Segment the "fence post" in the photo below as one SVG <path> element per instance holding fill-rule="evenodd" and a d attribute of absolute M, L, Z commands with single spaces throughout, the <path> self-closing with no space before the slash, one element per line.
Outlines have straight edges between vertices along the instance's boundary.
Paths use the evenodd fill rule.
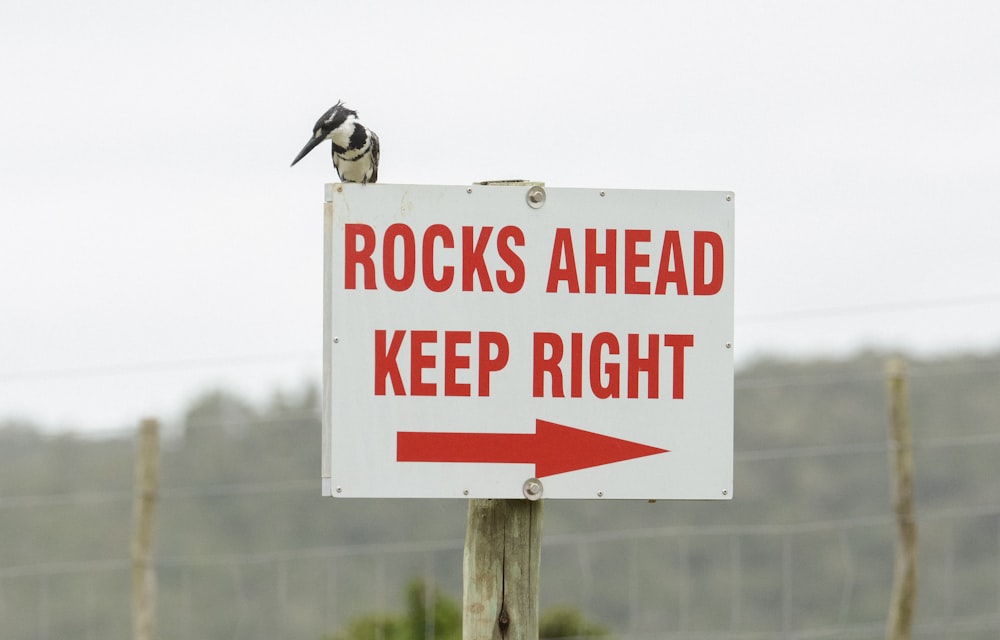
<path fill-rule="evenodd" d="M 911 632 L 917 588 L 917 526 L 914 505 L 914 466 L 905 363 L 900 358 L 889 359 L 886 367 L 890 412 L 890 427 L 889 452 L 893 507 L 896 522 L 897 536 L 895 547 L 894 573 L 893 586 L 886 631 L 886 640 L 909 640 Z"/>
<path fill-rule="evenodd" d="M 133 516 L 131 549 L 133 640 L 154 640 L 156 616 L 155 605 L 155 573 L 152 561 L 152 546 L 154 530 L 155 503 L 157 498 L 159 477 L 159 425 L 155 419 L 149 418 L 141 420 L 139 432 L 137 456 L 135 462 L 135 477 L 133 499 Z"/>

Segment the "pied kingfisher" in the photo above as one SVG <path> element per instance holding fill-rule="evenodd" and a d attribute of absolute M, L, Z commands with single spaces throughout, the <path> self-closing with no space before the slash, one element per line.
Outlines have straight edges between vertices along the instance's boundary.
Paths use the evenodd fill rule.
<path fill-rule="evenodd" d="M 357 113 L 339 101 L 321 116 L 314 126 L 313 135 L 291 163 L 291 167 L 327 138 L 332 141 L 333 164 L 342 182 L 371 183 L 377 182 L 379 155 L 379 140 L 376 134 L 362 124 L 357 118 Z"/>

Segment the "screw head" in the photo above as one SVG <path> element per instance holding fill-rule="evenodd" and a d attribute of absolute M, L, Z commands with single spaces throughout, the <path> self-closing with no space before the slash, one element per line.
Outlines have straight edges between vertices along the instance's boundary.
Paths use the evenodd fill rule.
<path fill-rule="evenodd" d="M 525 498 L 531 501 L 536 501 L 542 497 L 543 487 L 541 481 L 536 478 L 529 478 L 522 484 L 522 491 Z"/>
<path fill-rule="evenodd" d="M 526 199 L 529 206 L 534 209 L 538 209 L 543 206 L 546 198 L 546 194 L 544 188 L 536 185 L 531 187 L 526 194 Z"/>

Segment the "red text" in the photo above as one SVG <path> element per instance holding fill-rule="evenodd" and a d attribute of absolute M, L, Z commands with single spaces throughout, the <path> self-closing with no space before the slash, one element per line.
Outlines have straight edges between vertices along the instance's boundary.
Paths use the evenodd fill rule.
<path fill-rule="evenodd" d="M 508 340 L 502 333 L 496 332 L 397 330 L 376 330 L 374 350 L 374 391 L 377 396 L 391 395 L 402 396 L 471 396 L 473 392 L 472 379 L 475 383 L 477 396 L 490 396 L 491 376 L 507 365 L 510 352 Z M 471 371 L 473 358 L 476 362 L 474 377 L 462 376 L 462 372 Z M 409 372 L 405 380 L 400 368 L 400 361 Z"/>
<path fill-rule="evenodd" d="M 623 293 L 631 295 L 664 295 L 670 293 L 677 295 L 715 295 L 723 286 L 725 257 L 722 238 L 713 231 L 693 231 L 693 252 L 690 268 L 685 262 L 680 231 L 668 230 L 654 234 L 650 229 L 585 229 L 582 256 L 578 256 L 579 238 L 575 241 L 570 228 L 557 228 L 555 232 L 546 287 L 546 292 L 553 293 L 563 290 L 572 293 L 583 293 L 618 293 L 620 282 Z"/>
<path fill-rule="evenodd" d="M 671 398 L 684 399 L 685 349 L 694 345 L 694 336 L 690 334 L 627 334 L 624 343 L 613 333 L 601 332 L 585 340 L 584 333 L 570 333 L 568 343 L 561 334 L 549 332 L 535 332 L 533 340 L 533 397 L 582 397 L 585 390 L 599 399 L 618 398 L 660 398 L 661 347 L 668 350 L 663 363 L 671 377 Z"/>
<path fill-rule="evenodd" d="M 463 291 L 474 291 L 515 293 L 523 287 L 525 279 L 525 265 L 515 249 L 526 245 L 523 230 L 515 226 L 505 226 L 497 230 L 491 226 L 479 227 L 461 226 L 458 237 L 450 227 L 440 224 L 432 224 L 418 234 L 408 225 L 401 223 L 390 224 L 379 236 L 371 225 L 349 222 L 345 227 L 344 268 L 344 289 L 376 289 L 382 285 L 393 291 L 406 291 L 418 283 L 431 292 L 443 292 L 454 288 Z"/>

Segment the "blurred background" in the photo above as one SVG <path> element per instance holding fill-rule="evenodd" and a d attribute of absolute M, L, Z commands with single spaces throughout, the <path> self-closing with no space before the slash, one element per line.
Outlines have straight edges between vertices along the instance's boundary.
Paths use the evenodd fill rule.
<path fill-rule="evenodd" d="M 881 637 L 891 578 L 892 526 L 889 509 L 883 360 L 892 353 L 909 359 L 923 544 L 917 632 L 928 637 L 995 637 L 1000 625 L 1000 511 L 993 495 L 1000 383 L 1000 301 L 996 183 L 1000 170 L 1000 9 L 992 2 L 680 3 L 515 2 L 497 5 L 305 2 L 251 8 L 235 2 L 149 4 L 107 0 L 86 4 L 56 1 L 0 5 L 0 347 L 0 634 L 6 637 L 103 637 L 127 630 L 128 535 L 134 430 L 141 416 L 157 416 L 164 427 L 163 511 L 157 540 L 162 636 L 322 638 L 370 611 L 405 610 L 406 585 L 418 580 L 425 603 L 458 595 L 465 504 L 320 500 L 318 401 L 322 348 L 322 184 L 336 180 L 326 147 L 288 169 L 319 115 L 341 98 L 382 138 L 381 183 L 460 184 L 496 178 L 529 178 L 557 187 L 733 190 L 736 194 L 737 495 L 732 504 L 547 504 L 542 604 L 567 604 L 616 637 Z"/>

